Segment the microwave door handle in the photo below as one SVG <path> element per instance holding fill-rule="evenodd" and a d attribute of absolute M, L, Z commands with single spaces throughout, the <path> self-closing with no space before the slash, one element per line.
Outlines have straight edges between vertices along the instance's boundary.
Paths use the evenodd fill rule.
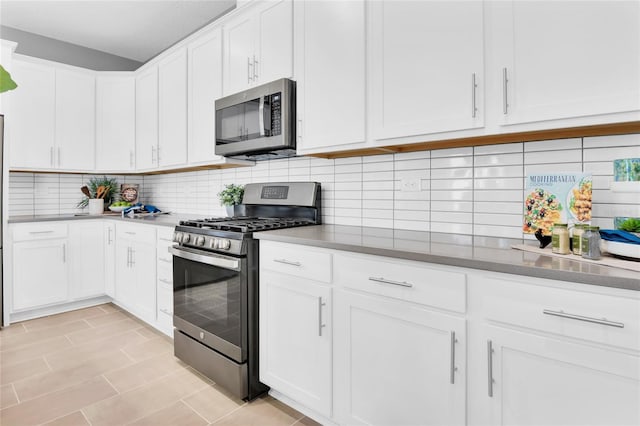
<path fill-rule="evenodd" d="M 259 107 L 259 120 L 260 136 L 265 136 L 265 120 L 264 115 L 265 107 L 264 109 L 265 103 L 265 97 L 260 96 Z"/>

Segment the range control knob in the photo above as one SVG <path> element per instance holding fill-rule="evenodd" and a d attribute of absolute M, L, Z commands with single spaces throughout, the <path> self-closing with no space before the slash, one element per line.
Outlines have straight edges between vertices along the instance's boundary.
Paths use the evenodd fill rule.
<path fill-rule="evenodd" d="M 179 232 L 174 232 L 173 239 L 174 242 L 181 242 L 182 237 L 183 233 Z"/>
<path fill-rule="evenodd" d="M 183 233 L 182 235 L 181 242 L 184 243 L 188 243 L 190 240 L 190 234 L 186 233 Z"/>
<path fill-rule="evenodd" d="M 229 250 L 231 245 L 230 240 L 226 239 L 218 239 L 217 241 L 217 245 L 219 249 L 224 250 Z"/>
<path fill-rule="evenodd" d="M 217 240 L 215 238 L 211 238 L 211 239 L 209 243 L 209 248 L 214 249 L 218 248 L 217 247 Z"/>
<path fill-rule="evenodd" d="M 197 236 L 195 240 L 195 245 L 198 246 L 204 246 L 205 242 L 205 237 L 203 236 Z"/>

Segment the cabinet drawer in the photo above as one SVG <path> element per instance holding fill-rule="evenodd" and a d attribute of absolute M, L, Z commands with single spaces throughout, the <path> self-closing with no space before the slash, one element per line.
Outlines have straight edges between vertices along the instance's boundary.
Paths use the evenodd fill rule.
<path fill-rule="evenodd" d="M 466 274 L 425 266 L 419 262 L 401 261 L 378 256 L 340 254 L 334 257 L 335 279 L 336 283 L 346 287 L 371 293 L 458 312 L 465 312 L 466 306 Z"/>
<path fill-rule="evenodd" d="M 172 266 L 173 262 L 173 258 L 171 253 L 167 250 L 174 244 L 167 244 L 163 242 L 159 242 L 157 246 L 157 255 L 158 265 L 165 265 Z"/>
<path fill-rule="evenodd" d="M 173 283 L 173 270 L 171 265 L 167 266 L 163 264 L 159 263 L 157 266 L 157 275 L 158 283 L 168 288 L 172 289 Z"/>
<path fill-rule="evenodd" d="M 67 224 L 55 223 L 44 223 L 40 222 L 38 223 L 34 223 L 15 225 L 12 226 L 13 230 L 13 241 L 21 241 L 40 240 L 58 238 L 63 238 L 67 236 L 68 230 Z"/>
<path fill-rule="evenodd" d="M 483 311 L 486 318 L 491 320 L 570 337 L 632 349 L 640 351 L 640 300 L 587 292 L 526 284 L 515 280 L 483 278 L 474 278 L 474 285 L 481 282 L 487 286 L 482 289 L 484 296 Z"/>
<path fill-rule="evenodd" d="M 318 250 L 314 250 L 304 246 L 290 244 L 276 243 L 268 241 L 260 241 L 260 267 L 273 271 L 296 276 L 321 282 L 330 283 L 332 279 L 332 262 L 330 253 Z"/>
<path fill-rule="evenodd" d="M 173 245 L 173 240 L 174 228 L 172 227 L 166 227 L 162 226 L 157 228 L 157 235 L 158 245 L 163 244 Z"/>
<path fill-rule="evenodd" d="M 157 320 L 158 324 L 162 329 L 171 330 L 173 326 L 173 295 L 171 291 L 163 287 L 159 286 L 157 292 Z"/>
<path fill-rule="evenodd" d="M 156 244 L 156 231 L 155 227 L 144 225 L 137 225 L 121 223 L 116 223 L 116 237 L 120 240 L 134 240 L 139 243 L 148 244 Z"/>

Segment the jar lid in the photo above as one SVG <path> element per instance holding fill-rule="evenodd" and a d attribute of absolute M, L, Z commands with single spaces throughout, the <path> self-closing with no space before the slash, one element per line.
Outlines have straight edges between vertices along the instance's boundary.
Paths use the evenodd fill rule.
<path fill-rule="evenodd" d="M 586 228 L 584 229 L 594 231 L 599 231 L 599 226 L 586 226 Z"/>
<path fill-rule="evenodd" d="M 564 227 L 564 228 L 568 227 L 568 224 L 566 223 L 556 223 L 555 222 L 554 227 Z"/>
<path fill-rule="evenodd" d="M 588 224 L 580 223 L 576 223 L 574 226 L 574 228 L 587 228 L 589 225 Z"/>

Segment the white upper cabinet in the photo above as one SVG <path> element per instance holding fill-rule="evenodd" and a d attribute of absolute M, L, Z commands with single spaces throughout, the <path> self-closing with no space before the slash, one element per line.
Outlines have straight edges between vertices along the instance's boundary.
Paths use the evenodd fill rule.
<path fill-rule="evenodd" d="M 483 3 L 478 1 L 380 1 L 371 3 L 370 26 L 371 41 L 370 46 L 371 109 L 372 137 L 376 140 L 482 127 L 484 123 L 482 106 L 483 80 Z"/>
<path fill-rule="evenodd" d="M 57 69 L 56 74 L 56 106 L 55 110 L 56 124 L 55 130 L 56 140 L 56 168 L 63 170 L 95 170 L 95 162 L 95 74 L 87 72 L 77 72 Z"/>
<path fill-rule="evenodd" d="M 44 170 L 92 171 L 95 167 L 95 78 L 93 72 L 67 67 L 56 67 L 52 65 L 15 59 L 13 63 L 13 75 L 20 87 L 12 98 L 12 129 L 10 134 L 11 152 L 10 167 L 23 169 Z"/>
<path fill-rule="evenodd" d="M 501 124 L 506 125 L 636 111 L 640 110 L 640 1 L 510 1 L 492 3 L 492 42 L 495 48 L 495 58 L 487 69 L 499 91 L 492 103 Z"/>
<path fill-rule="evenodd" d="M 134 76 L 98 76 L 96 83 L 96 168 L 100 171 L 131 171 L 135 169 L 135 81 Z"/>
<path fill-rule="evenodd" d="M 187 49 L 183 47 L 170 54 L 158 63 L 158 103 L 159 133 L 157 153 L 158 164 L 162 167 L 186 164 L 187 159 Z"/>
<path fill-rule="evenodd" d="M 333 2 L 310 1 L 295 4 L 295 74 L 297 81 L 297 148 L 299 153 L 315 151 L 332 146 L 365 143 L 365 1 Z"/>
<path fill-rule="evenodd" d="M 215 100 L 222 96 L 222 30 L 218 28 L 188 45 L 188 120 L 189 124 L 188 141 L 188 156 L 189 164 L 208 163 L 222 159 L 215 154 Z"/>
<path fill-rule="evenodd" d="M 224 45 L 224 82 L 223 86 L 225 95 L 232 94 L 257 84 L 265 83 L 282 77 L 291 77 L 293 71 L 292 67 L 293 59 L 293 6 L 291 0 L 282 0 L 262 3 L 239 14 L 225 24 L 223 29 Z"/>
<path fill-rule="evenodd" d="M 158 70 L 157 66 L 151 66 L 136 76 L 135 113 L 135 117 L 136 123 L 135 128 L 136 140 L 135 138 L 136 154 L 136 169 L 141 170 L 150 169 L 157 166 L 158 128 Z"/>
<path fill-rule="evenodd" d="M 11 116 L 11 126 L 8 127 L 11 146 L 10 153 L 10 168 L 42 169 L 54 169 L 55 120 L 55 70 L 47 66 L 14 59 L 12 66 L 12 77 L 20 85 L 20 90 L 13 94 L 11 106 L 13 112 Z"/>

